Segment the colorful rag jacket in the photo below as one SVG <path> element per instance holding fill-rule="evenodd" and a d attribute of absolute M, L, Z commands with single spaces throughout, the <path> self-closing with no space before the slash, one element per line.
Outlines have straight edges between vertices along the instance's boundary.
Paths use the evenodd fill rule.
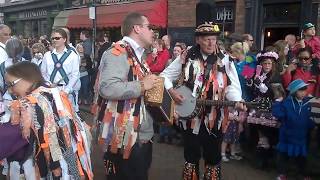
<path fill-rule="evenodd" d="M 122 153 L 124 159 L 128 159 L 130 155 L 131 150 L 136 141 L 140 125 L 142 123 L 140 120 L 142 116 L 146 117 L 146 111 L 143 96 L 136 99 L 122 100 L 108 100 L 104 99 L 99 95 L 98 91 L 99 77 L 99 72 L 98 74 L 95 87 L 95 97 L 94 103 L 92 107 L 92 112 L 95 116 L 96 127 L 97 129 L 96 137 L 101 145 L 104 146 L 104 150 L 115 154 Z M 123 41 L 119 41 L 113 45 L 110 50 L 113 56 L 119 56 L 124 53 L 127 54 L 127 60 L 130 67 L 127 80 L 130 81 L 139 81 L 144 77 L 146 73 L 150 72 L 148 65 L 144 63 L 140 64 L 137 59 L 135 55 L 133 50 L 127 42 Z"/>
<path fill-rule="evenodd" d="M 30 156 L 33 160 L 38 177 L 52 179 L 52 172 L 58 168 L 61 168 L 62 172 L 62 178 L 79 179 L 83 177 L 90 180 L 93 179 L 93 175 L 90 156 L 90 141 L 88 138 L 89 133 L 87 125 L 83 122 L 80 119 L 74 111 L 71 104 L 68 99 L 67 94 L 55 88 L 47 88 L 41 86 L 25 97 L 12 101 L 10 105 L 11 115 L 11 124 L 19 124 L 22 128 L 22 136 L 29 140 L 30 146 L 33 149 Z"/>
<path fill-rule="evenodd" d="M 225 91 L 226 87 L 230 84 L 230 80 L 228 78 L 226 74 L 220 58 L 216 55 L 210 55 L 205 61 L 199 49 L 194 49 L 193 54 L 189 55 L 189 58 L 184 66 L 182 74 L 183 80 L 182 84 L 185 84 L 192 92 L 192 96 L 199 98 L 197 99 L 214 100 L 219 100 L 223 101 L 225 96 Z M 204 123 L 209 133 L 218 134 L 221 132 L 221 126 L 223 130 L 224 130 L 228 123 L 228 108 L 223 108 L 215 106 L 206 106 L 201 113 L 190 121 L 181 121 L 184 129 L 192 128 L 194 134 L 198 134 L 202 122 Z M 210 72 L 206 73 L 207 69 L 208 62 L 213 59 L 213 63 L 214 63 Z M 218 68 L 214 65 L 218 63 Z M 204 74 L 208 74 L 206 78 Z"/>

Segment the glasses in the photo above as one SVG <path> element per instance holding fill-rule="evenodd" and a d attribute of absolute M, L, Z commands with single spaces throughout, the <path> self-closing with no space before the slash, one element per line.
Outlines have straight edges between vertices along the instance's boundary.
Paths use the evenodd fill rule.
<path fill-rule="evenodd" d="M 51 40 L 59 40 L 63 37 L 51 37 Z"/>
<path fill-rule="evenodd" d="M 253 42 L 254 40 L 253 39 L 249 39 L 249 41 Z"/>
<path fill-rule="evenodd" d="M 147 29 L 149 30 L 153 30 L 154 28 L 154 26 L 150 24 L 136 24 L 134 25 L 139 25 L 145 27 L 149 28 Z"/>
<path fill-rule="evenodd" d="M 20 79 L 17 79 L 12 82 L 7 82 L 6 84 L 7 88 L 11 88 L 17 84 L 18 82 L 22 80 L 22 78 L 18 78 Z"/>

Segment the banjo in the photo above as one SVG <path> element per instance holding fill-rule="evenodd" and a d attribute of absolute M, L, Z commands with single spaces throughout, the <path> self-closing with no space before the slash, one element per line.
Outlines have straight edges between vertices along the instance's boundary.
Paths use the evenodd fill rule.
<path fill-rule="evenodd" d="M 175 108 L 176 112 L 182 120 L 183 119 L 189 119 L 193 118 L 199 114 L 205 105 L 206 106 L 234 106 L 238 102 L 234 101 L 229 101 L 209 100 L 202 100 L 195 98 L 197 97 L 192 96 L 192 91 L 188 88 L 185 86 L 181 86 L 176 89 L 177 93 L 178 92 L 183 96 L 185 100 L 180 104 L 175 104 Z M 262 111 L 266 110 L 267 111 L 271 109 L 271 102 L 254 101 L 250 102 L 241 102 L 248 107 L 250 107 L 261 110 Z"/>

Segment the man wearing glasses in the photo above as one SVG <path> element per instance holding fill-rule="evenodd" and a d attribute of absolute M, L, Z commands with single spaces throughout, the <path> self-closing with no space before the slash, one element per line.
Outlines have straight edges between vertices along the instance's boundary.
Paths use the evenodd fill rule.
<path fill-rule="evenodd" d="M 101 131 L 99 139 L 105 146 L 105 153 L 104 158 L 108 180 L 148 180 L 148 170 L 151 164 L 152 156 L 152 152 L 153 122 L 145 108 L 144 95 L 145 91 L 153 88 L 159 82 L 159 78 L 155 75 L 151 75 L 143 57 L 144 50 L 152 44 L 154 35 L 147 17 L 138 13 L 129 13 L 123 21 L 121 28 L 123 39 L 115 44 L 103 54 L 99 70 L 100 72 L 98 88 L 99 94 L 102 101 L 98 118 L 98 122 L 102 123 L 100 127 Z"/>
<path fill-rule="evenodd" d="M 252 46 L 253 47 L 254 40 L 252 36 L 253 35 L 247 34 L 243 34 L 242 37 L 242 42 L 246 42 L 251 50 Z"/>

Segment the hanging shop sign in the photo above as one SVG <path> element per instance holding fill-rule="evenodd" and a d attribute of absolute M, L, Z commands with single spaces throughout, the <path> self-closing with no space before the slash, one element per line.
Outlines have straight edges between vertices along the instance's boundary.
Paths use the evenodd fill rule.
<path fill-rule="evenodd" d="M 18 19 L 28 19 L 39 18 L 43 18 L 47 17 L 47 10 L 41 9 L 37 10 L 28 11 L 20 12 L 18 16 Z"/>

